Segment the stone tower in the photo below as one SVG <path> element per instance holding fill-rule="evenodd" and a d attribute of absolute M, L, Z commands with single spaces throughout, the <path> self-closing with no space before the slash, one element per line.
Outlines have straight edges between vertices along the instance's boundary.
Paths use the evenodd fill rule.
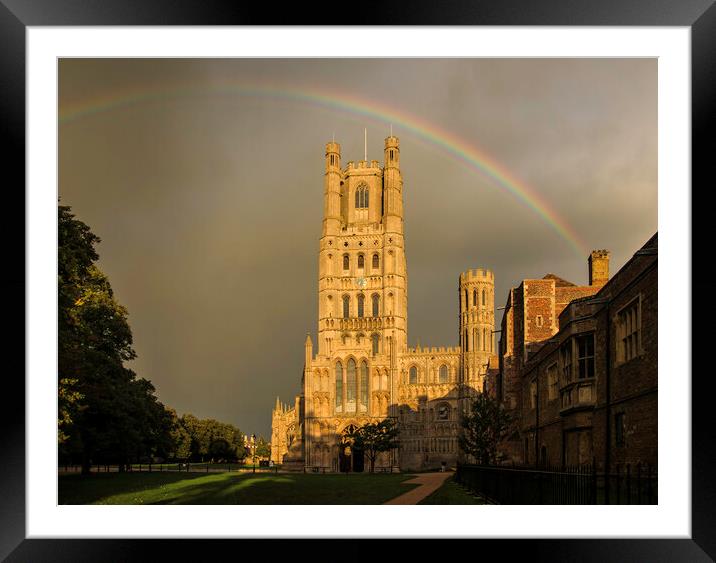
<path fill-rule="evenodd" d="M 360 348 L 370 352 L 389 353 L 389 344 L 399 351 L 405 349 L 407 342 L 407 284 L 403 229 L 402 179 L 399 166 L 399 140 L 391 136 L 385 139 L 385 160 L 383 169 L 376 160 L 349 162 L 345 169 L 341 169 L 340 145 L 334 142 L 326 144 L 325 162 L 323 234 L 320 241 L 319 268 L 318 355 L 330 356 L 341 350 Z"/>
<path fill-rule="evenodd" d="M 482 391 L 488 363 L 494 349 L 493 337 L 494 317 L 494 276 L 491 271 L 483 269 L 472 269 L 461 274 L 459 280 L 460 342 L 462 353 L 462 377 L 461 382 L 465 387 L 466 391 L 465 396 L 469 396 L 475 391 Z"/>

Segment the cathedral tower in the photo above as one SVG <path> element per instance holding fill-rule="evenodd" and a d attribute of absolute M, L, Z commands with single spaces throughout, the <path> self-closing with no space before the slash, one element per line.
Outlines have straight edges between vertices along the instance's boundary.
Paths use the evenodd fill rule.
<path fill-rule="evenodd" d="M 494 277 L 492 271 L 481 269 L 473 269 L 460 274 L 459 287 L 460 339 L 462 354 L 462 382 L 466 388 L 482 391 L 488 362 L 494 348 L 493 338 L 494 318 Z"/>

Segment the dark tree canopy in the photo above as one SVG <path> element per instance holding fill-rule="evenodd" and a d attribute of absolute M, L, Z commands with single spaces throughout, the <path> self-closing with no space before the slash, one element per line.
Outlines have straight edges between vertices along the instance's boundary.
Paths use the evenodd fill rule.
<path fill-rule="evenodd" d="M 399 432 L 398 427 L 394 419 L 390 418 L 374 423 L 367 423 L 350 433 L 347 437 L 352 440 L 355 448 L 362 450 L 369 460 L 371 473 L 374 472 L 375 462 L 380 453 L 389 451 L 398 447 L 398 438 Z"/>
<path fill-rule="evenodd" d="M 163 405 L 155 397 L 153 384 L 137 375 L 123 364 L 135 357 L 126 309 L 116 302 L 109 280 L 95 264 L 99 257 L 94 246 L 101 241 L 87 225 L 75 218 L 68 206 L 58 206 L 58 364 L 59 406 L 58 437 L 61 455 L 80 460 L 87 470 L 91 462 L 126 464 L 132 459 L 155 455 L 169 449 L 171 420 Z"/>
<path fill-rule="evenodd" d="M 495 399 L 484 393 L 480 393 L 471 403 L 469 412 L 464 415 L 462 422 L 463 431 L 459 439 L 460 448 L 467 454 L 474 457 L 479 463 L 488 465 L 496 462 L 497 447 L 499 443 L 507 434 L 510 422 L 510 417 L 501 404 Z"/>

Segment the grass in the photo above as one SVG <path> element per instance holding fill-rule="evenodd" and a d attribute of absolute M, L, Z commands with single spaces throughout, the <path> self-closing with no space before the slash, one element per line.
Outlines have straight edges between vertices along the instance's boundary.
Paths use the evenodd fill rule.
<path fill-rule="evenodd" d="M 454 481 L 454 476 L 451 476 L 444 482 L 442 486 L 430 495 L 418 503 L 428 505 L 467 505 L 486 504 L 484 500 L 478 496 L 473 495 L 471 492 L 464 488 L 458 483 Z"/>
<path fill-rule="evenodd" d="M 399 474 L 355 474 L 313 475 L 309 474 L 169 473 L 98 473 L 87 476 L 72 474 L 58 476 L 59 504 L 236 504 L 240 505 L 301 504 L 307 505 L 366 504 L 380 504 L 410 490 L 416 485 L 401 484 L 411 475 Z"/>

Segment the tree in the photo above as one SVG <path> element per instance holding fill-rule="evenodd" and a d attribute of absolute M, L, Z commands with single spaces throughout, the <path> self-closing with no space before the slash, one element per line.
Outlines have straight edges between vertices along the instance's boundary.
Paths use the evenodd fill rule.
<path fill-rule="evenodd" d="M 127 319 L 127 310 L 116 301 L 108 279 L 94 263 L 100 258 L 95 249 L 100 240 L 83 221 L 78 221 L 67 206 L 58 206 L 58 441 L 63 455 L 79 458 L 86 474 L 92 462 L 119 463 L 121 469 L 133 458 L 153 455 L 170 444 L 169 430 L 171 418 L 154 394 L 155 389 L 148 380 L 140 378 L 123 364 L 136 357 L 132 344 L 132 335 Z"/>
<path fill-rule="evenodd" d="M 460 448 L 467 454 L 471 455 L 480 463 L 486 465 L 495 463 L 498 443 L 506 436 L 510 422 L 510 417 L 498 400 L 491 397 L 485 393 L 479 393 L 470 406 L 469 412 L 464 415 L 462 422 L 463 431 L 459 438 Z"/>
<path fill-rule="evenodd" d="M 259 437 L 256 442 L 256 446 L 255 453 L 256 456 L 262 458 L 270 457 L 271 452 L 270 443 L 263 437 Z"/>
<path fill-rule="evenodd" d="M 389 418 L 376 423 L 367 423 L 349 434 L 348 437 L 353 440 L 354 448 L 362 450 L 369 460 L 370 464 L 370 472 L 374 473 L 375 461 L 380 453 L 389 451 L 398 447 L 398 443 L 397 439 L 399 434 L 398 426 L 393 419 Z"/>

